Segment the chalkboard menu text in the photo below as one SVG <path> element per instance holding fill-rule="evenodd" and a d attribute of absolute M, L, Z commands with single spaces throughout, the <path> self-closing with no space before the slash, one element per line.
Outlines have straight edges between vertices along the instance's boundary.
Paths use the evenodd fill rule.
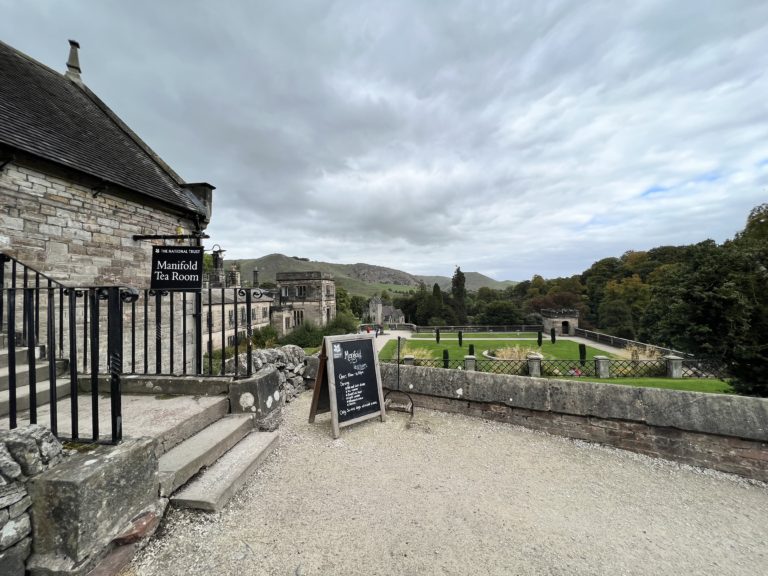
<path fill-rule="evenodd" d="M 321 351 L 320 361 L 309 422 L 313 423 L 315 414 L 330 411 L 332 415 L 332 426 L 334 439 L 339 437 L 339 428 L 379 416 L 384 420 L 385 415 L 381 380 L 373 334 L 325 337 Z"/>

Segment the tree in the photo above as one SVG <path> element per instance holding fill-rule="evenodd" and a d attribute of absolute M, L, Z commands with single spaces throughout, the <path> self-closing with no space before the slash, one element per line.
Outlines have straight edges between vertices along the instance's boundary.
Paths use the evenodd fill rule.
<path fill-rule="evenodd" d="M 512 303 L 505 301 L 496 301 L 488 304 L 485 309 L 478 317 L 479 324 L 496 325 L 504 325 L 519 324 L 521 321 L 521 315 L 518 308 Z"/>
<path fill-rule="evenodd" d="M 336 286 L 336 295 L 335 297 L 337 314 L 352 314 L 351 302 L 351 298 L 347 290 L 340 286 Z"/>
<path fill-rule="evenodd" d="M 350 301 L 350 308 L 353 315 L 358 318 L 362 318 L 366 312 L 368 307 L 366 298 L 362 296 L 358 295 L 352 295 Z"/>
<path fill-rule="evenodd" d="M 451 281 L 451 295 L 457 319 L 459 323 L 466 323 L 466 319 L 467 315 L 466 310 L 466 299 L 467 293 L 465 285 L 466 280 L 464 274 L 458 266 L 457 266 Z"/>
<path fill-rule="evenodd" d="M 604 300 L 599 307 L 599 325 L 602 331 L 622 338 L 631 339 L 635 339 L 635 333 L 631 308 L 624 300 L 618 299 Z"/>

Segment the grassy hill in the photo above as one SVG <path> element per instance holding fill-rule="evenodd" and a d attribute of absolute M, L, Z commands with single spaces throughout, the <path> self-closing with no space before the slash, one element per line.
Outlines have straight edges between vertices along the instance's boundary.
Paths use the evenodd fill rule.
<path fill-rule="evenodd" d="M 451 278 L 446 276 L 416 276 L 400 270 L 362 263 L 352 264 L 336 264 L 286 256 L 282 254 L 271 254 L 257 259 L 226 260 L 225 267 L 235 263 L 239 265 L 243 281 L 251 282 L 254 268 L 258 268 L 260 282 L 275 282 L 277 272 L 300 272 L 319 271 L 331 274 L 338 285 L 346 289 L 350 294 L 369 297 L 385 289 L 391 292 L 407 292 L 417 288 L 421 279 L 430 288 L 436 281 L 443 290 L 450 290 Z M 500 289 L 515 283 L 510 281 L 500 282 L 476 272 L 465 272 L 467 290 L 474 291 L 483 286 Z"/>

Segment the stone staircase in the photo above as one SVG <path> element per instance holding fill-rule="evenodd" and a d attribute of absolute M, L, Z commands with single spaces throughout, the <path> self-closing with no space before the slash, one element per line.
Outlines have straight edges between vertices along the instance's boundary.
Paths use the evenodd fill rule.
<path fill-rule="evenodd" d="M 279 435 L 275 432 L 260 432 L 255 429 L 253 417 L 247 414 L 230 414 L 229 398 L 221 395 L 210 408 L 197 412 L 191 412 L 178 423 L 170 428 L 156 431 L 150 426 L 135 428 L 130 424 L 139 415 L 134 413 L 128 398 L 124 395 L 124 409 L 123 416 L 125 437 L 152 436 L 156 437 L 159 463 L 160 496 L 168 498 L 174 506 L 212 511 L 219 511 L 277 444 Z M 18 425 L 23 426 L 28 422 L 30 405 L 28 349 L 19 347 L 15 349 L 16 369 L 16 397 Z M 50 420 L 50 397 L 49 364 L 44 358 L 45 346 L 35 348 L 36 391 L 38 411 L 38 423 L 47 425 Z M 6 334 L 0 333 L 0 429 L 7 429 L 10 410 L 9 375 L 9 354 Z M 70 382 L 66 371 L 56 379 L 60 431 L 68 435 Z M 104 399 L 102 422 L 108 422 L 108 400 Z M 156 400 L 147 394 L 143 402 L 165 402 L 166 407 L 171 400 Z M 80 401 L 82 411 L 90 408 L 90 399 Z M 84 412 L 80 417 L 82 422 L 88 422 L 88 414 Z"/>
<path fill-rule="evenodd" d="M 17 347 L 15 351 L 16 399 L 17 412 L 21 412 L 29 409 L 30 403 L 30 373 L 28 361 L 28 347 Z M 0 419 L 4 419 L 10 414 L 10 386 L 9 351 L 7 345 L 7 337 L 6 333 L 0 333 Z M 35 363 L 36 398 L 38 406 L 42 406 L 50 402 L 49 363 L 44 360 L 44 346 L 39 346 L 34 349 Z M 69 395 L 70 391 L 69 379 L 64 375 L 57 373 L 56 384 L 57 397 L 61 399 Z"/>
<path fill-rule="evenodd" d="M 178 507 L 198 509 L 208 511 L 219 511 L 245 482 L 269 453 L 276 447 L 279 437 L 277 432 L 259 432 L 254 429 L 252 416 L 245 414 L 230 414 L 210 423 L 160 456 L 159 463 L 160 496 L 169 497 L 171 504 Z"/>

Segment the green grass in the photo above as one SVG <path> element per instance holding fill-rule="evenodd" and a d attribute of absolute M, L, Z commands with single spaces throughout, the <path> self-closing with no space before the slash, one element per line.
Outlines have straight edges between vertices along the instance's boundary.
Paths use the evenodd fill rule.
<path fill-rule="evenodd" d="M 537 339 L 537 333 L 533 332 L 463 332 L 463 340 L 470 340 L 480 338 L 486 339 L 489 338 L 495 339 L 502 338 L 529 338 L 535 340 Z M 411 339 L 435 339 L 435 334 L 425 332 L 411 335 Z M 443 332 L 441 329 L 441 342 L 443 338 L 458 339 L 458 332 Z M 544 334 L 543 337 L 544 340 L 549 341 L 549 335 Z"/>
<path fill-rule="evenodd" d="M 534 341 L 484 340 L 475 344 L 475 356 L 481 359 L 483 350 L 490 350 L 520 346 L 529 347 L 542 353 L 546 359 L 579 360 L 578 342 L 563 340 L 557 341 L 554 345 L 548 340 L 544 341 L 540 350 Z M 430 351 L 435 359 L 442 359 L 443 350 L 448 349 L 450 359 L 460 359 L 469 354 L 468 344 L 465 340 L 463 347 L 459 347 L 457 340 L 443 341 L 442 336 L 439 345 L 432 340 L 407 340 L 411 347 L 417 347 Z M 389 359 L 396 356 L 396 340 L 390 340 L 379 354 L 381 358 Z M 602 355 L 611 358 L 617 358 L 613 355 L 587 346 L 587 359 L 591 360 L 597 355 Z"/>
<path fill-rule="evenodd" d="M 584 378 L 558 377 L 558 379 L 573 380 L 586 380 L 599 383 L 608 383 L 632 386 L 661 388 L 666 389 L 723 394 L 724 393 L 735 393 L 729 383 L 716 379 L 695 378 L 681 379 L 653 378 L 608 378 L 608 379 Z"/>

